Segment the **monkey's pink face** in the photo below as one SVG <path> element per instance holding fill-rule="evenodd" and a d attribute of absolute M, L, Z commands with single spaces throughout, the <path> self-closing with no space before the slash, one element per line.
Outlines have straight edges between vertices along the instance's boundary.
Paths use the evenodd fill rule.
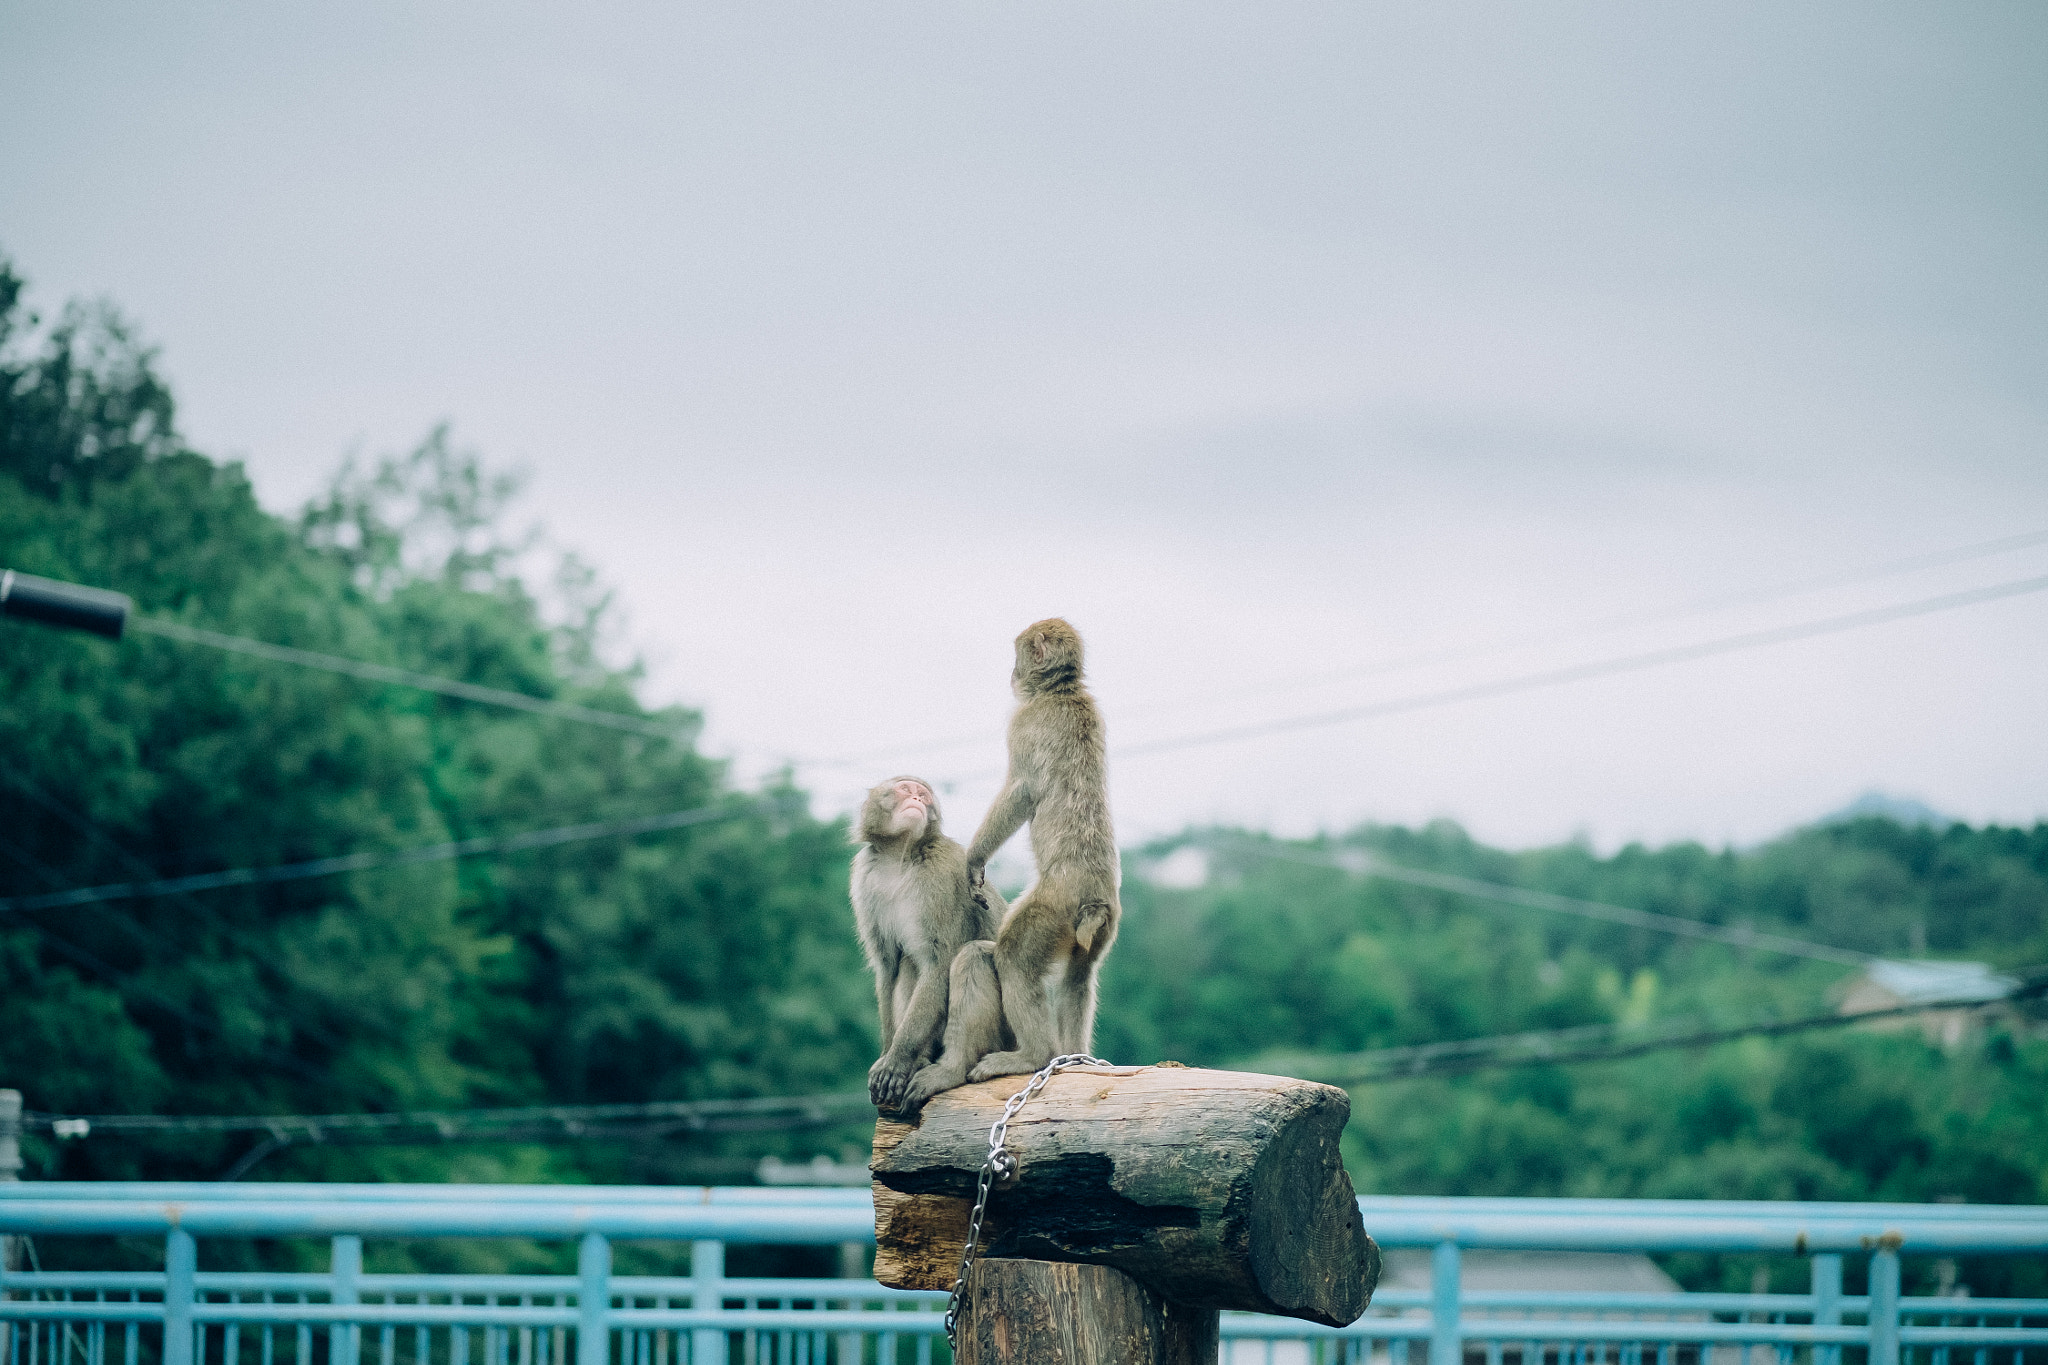
<path fill-rule="evenodd" d="M 936 802 L 931 789 L 921 781 L 905 778 L 892 783 L 891 792 L 894 805 L 888 824 L 889 833 L 900 835 L 919 833 L 929 821 Z"/>

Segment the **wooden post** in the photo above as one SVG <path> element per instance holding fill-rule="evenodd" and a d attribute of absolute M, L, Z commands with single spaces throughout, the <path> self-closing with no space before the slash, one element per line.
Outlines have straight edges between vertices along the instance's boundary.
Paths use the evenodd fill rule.
<path fill-rule="evenodd" d="M 970 1275 L 957 1357 L 958 1365 L 1048 1365 L 1052 1362 L 1092 1365 L 1097 1361 L 1119 1365 L 1214 1365 L 1219 1355 L 1219 1313 L 1215 1308 L 1191 1308 L 1165 1299 L 1115 1268 L 1085 1264 L 997 1258 L 977 1261 Z"/>
<path fill-rule="evenodd" d="M 1350 1100 L 1337 1088 L 1296 1079 L 1165 1065 L 1083 1069 L 1059 1074 L 1010 1121 L 1007 1145 L 1018 1169 L 992 1191 L 980 1254 L 990 1259 L 972 1277 L 962 1320 L 962 1361 L 1062 1360 L 1075 1364 L 1215 1360 L 1217 1309 L 1246 1309 L 1345 1326 L 1364 1313 L 1379 1271 L 1378 1249 L 1366 1234 L 1337 1148 Z M 896 1288 L 949 1289 L 954 1281 L 990 1126 L 1030 1077 L 1020 1075 L 956 1089 L 931 1099 L 914 1123 L 878 1122 L 872 1163 L 877 1221 L 876 1278 Z"/>

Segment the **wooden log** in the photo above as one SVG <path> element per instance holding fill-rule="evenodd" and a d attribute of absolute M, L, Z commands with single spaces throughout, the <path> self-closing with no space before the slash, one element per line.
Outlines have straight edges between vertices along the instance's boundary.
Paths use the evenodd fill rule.
<path fill-rule="evenodd" d="M 1219 1353 L 1219 1313 L 1213 1308 L 1199 1309 L 1173 1303 L 1114 1268 L 1095 1265 L 1001 1258 L 978 1259 L 970 1274 L 957 1356 L 958 1365 L 1216 1365 Z"/>
<path fill-rule="evenodd" d="M 1007 1145 L 1019 1168 L 992 1192 L 981 1255 L 1114 1266 L 1175 1304 L 1280 1314 L 1344 1326 L 1363 1314 L 1379 1272 L 1379 1251 L 1363 1228 L 1352 1187 L 1339 1159 L 1338 1138 L 1349 1113 L 1348 1095 L 1334 1087 L 1282 1077 L 1164 1066 L 1083 1069 L 1059 1074 L 1010 1121 Z M 1029 1078 L 1015 1075 L 934 1096 L 914 1123 L 878 1122 L 873 1159 L 878 1246 L 876 1277 L 895 1288 L 950 1289 L 957 1273 L 971 1199 L 993 1121 Z"/>

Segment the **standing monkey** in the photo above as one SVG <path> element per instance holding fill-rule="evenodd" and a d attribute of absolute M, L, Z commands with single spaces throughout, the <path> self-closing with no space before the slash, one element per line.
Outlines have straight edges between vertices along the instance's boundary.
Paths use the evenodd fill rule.
<path fill-rule="evenodd" d="M 969 887 L 965 854 L 958 842 L 943 835 L 935 796 L 928 784 L 914 777 L 898 777 L 870 789 L 861 809 L 858 836 L 864 843 L 853 861 L 850 892 L 860 939 L 875 977 L 883 1053 L 869 1072 L 870 1096 L 878 1108 L 894 1112 L 902 1103 L 914 1075 L 936 1057 L 948 1020 L 949 967 L 964 945 L 992 937 L 1005 908 L 1001 896 Z"/>
<path fill-rule="evenodd" d="M 1038 1069 L 1057 1054 L 1089 1051 L 1096 1008 L 1096 973 L 1116 935 L 1120 911 L 1120 861 L 1107 806 L 1105 732 L 1096 704 L 1082 682 L 1083 645 L 1080 636 L 1065 620 L 1053 618 L 1032 625 L 1017 637 L 1012 689 L 1019 701 L 1008 730 L 1009 767 L 1003 787 L 967 851 L 965 871 L 971 885 L 983 890 L 988 859 L 1028 820 L 1038 877 L 1002 921 L 991 956 L 1000 994 L 1000 1016 L 1013 1041 L 1011 1051 L 990 1052 L 972 1065 L 967 1078 L 976 1081 Z M 969 954 L 964 954 L 954 973 L 974 970 Z"/>

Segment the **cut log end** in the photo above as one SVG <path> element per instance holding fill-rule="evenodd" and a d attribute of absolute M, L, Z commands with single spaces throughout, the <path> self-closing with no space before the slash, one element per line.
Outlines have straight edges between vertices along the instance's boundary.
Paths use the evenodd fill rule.
<path fill-rule="evenodd" d="M 1116 1267 L 1174 1303 L 1192 1307 L 1247 1309 L 1345 1326 L 1364 1312 L 1379 1271 L 1378 1249 L 1365 1234 L 1337 1144 L 1350 1104 L 1342 1090 L 1289 1078 L 1177 1067 L 1090 1069 L 1059 1074 L 1010 1122 L 1008 1144 L 1018 1172 L 995 1188 L 983 1230 L 981 1255 Z M 878 1279 L 895 1287 L 950 1290 L 958 1270 L 977 1175 L 987 1151 L 988 1129 L 1028 1077 L 1018 1075 L 950 1091 L 929 1102 L 915 1124 L 884 1120 L 877 1125 L 874 1155 Z"/>

